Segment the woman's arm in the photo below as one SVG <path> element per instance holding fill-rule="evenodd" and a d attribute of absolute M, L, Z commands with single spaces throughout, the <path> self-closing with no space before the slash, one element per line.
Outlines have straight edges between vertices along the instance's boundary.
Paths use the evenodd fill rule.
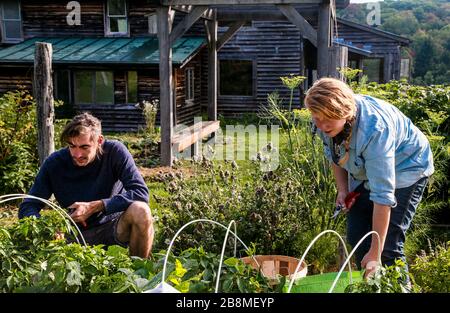
<path fill-rule="evenodd" d="M 379 204 L 374 202 L 374 206 L 372 218 L 372 230 L 375 231 L 379 234 L 381 247 L 378 247 L 378 237 L 372 234 L 372 238 L 371 245 L 369 250 L 362 260 L 361 263 L 362 268 L 366 268 L 367 269 L 366 276 L 370 274 L 376 268 L 367 268 L 369 262 L 378 260 L 378 249 L 381 253 L 383 250 L 385 241 L 388 229 L 390 218 L 391 207 L 389 206 Z"/>
<path fill-rule="evenodd" d="M 337 187 L 337 192 L 338 192 L 336 200 L 336 205 L 345 205 L 345 197 L 347 196 L 348 192 L 348 173 L 345 169 L 340 167 L 333 163 L 332 162 L 332 166 L 335 179 Z"/>

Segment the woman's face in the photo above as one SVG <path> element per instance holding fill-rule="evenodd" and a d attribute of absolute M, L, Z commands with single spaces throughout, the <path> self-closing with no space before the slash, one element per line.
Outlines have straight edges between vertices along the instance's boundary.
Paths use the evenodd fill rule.
<path fill-rule="evenodd" d="M 331 119 L 326 117 L 321 114 L 316 114 L 318 113 L 311 112 L 312 119 L 315 125 L 323 132 L 329 137 L 334 137 L 340 133 L 343 129 L 346 122 L 346 119 Z"/>

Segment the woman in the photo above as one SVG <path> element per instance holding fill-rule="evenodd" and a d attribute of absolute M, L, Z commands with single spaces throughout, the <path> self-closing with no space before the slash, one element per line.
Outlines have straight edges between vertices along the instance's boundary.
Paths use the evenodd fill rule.
<path fill-rule="evenodd" d="M 368 96 L 354 94 L 348 85 L 339 80 L 331 78 L 321 78 L 306 92 L 305 105 L 311 112 L 313 121 L 324 144 L 326 157 L 331 161 L 337 187 L 336 205 L 342 205 L 347 216 L 347 240 L 354 247 L 363 236 L 372 230 L 377 232 L 380 237 L 382 254 L 380 259 L 384 265 L 393 265 L 396 259 L 401 259 L 406 263 L 403 247 L 406 233 L 420 201 L 429 177 L 434 171 L 432 153 L 427 138 L 405 115 L 394 106 L 384 101 Z M 374 271 L 379 247 L 377 236 L 372 235 L 365 240 L 355 253 L 358 269 L 365 268 L 367 276 Z M 359 194 L 355 201 L 346 207 L 344 201 L 351 190 Z"/>

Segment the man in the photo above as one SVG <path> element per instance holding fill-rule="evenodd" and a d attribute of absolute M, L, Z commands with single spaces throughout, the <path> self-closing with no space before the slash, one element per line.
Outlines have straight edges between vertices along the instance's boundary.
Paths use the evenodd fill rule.
<path fill-rule="evenodd" d="M 67 124 L 61 135 L 61 143 L 67 143 L 68 147 L 59 150 L 51 154 L 44 162 L 29 193 L 31 195 L 47 199 L 53 194 L 61 206 L 72 209 L 70 215 L 80 226 L 81 231 L 87 243 L 93 245 L 99 244 L 129 246 L 130 255 L 146 258 L 150 255 L 154 234 L 151 212 L 148 205 L 149 197 L 148 189 L 130 153 L 121 142 L 104 139 L 101 129 L 101 121 L 86 112 L 75 117 L 72 121 Z M 39 212 L 45 204 L 33 199 L 27 199 L 20 205 L 19 218 L 33 215 L 40 217 Z"/>

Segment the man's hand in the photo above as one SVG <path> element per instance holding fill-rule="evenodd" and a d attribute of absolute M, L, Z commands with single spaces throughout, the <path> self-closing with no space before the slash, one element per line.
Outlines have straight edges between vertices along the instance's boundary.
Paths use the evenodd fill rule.
<path fill-rule="evenodd" d="M 101 200 L 100 200 L 89 202 L 76 202 L 69 206 L 69 208 L 75 209 L 74 210 L 70 215 L 71 218 L 76 222 L 80 223 L 85 227 L 87 226 L 86 221 L 91 215 L 95 213 L 103 210 L 104 206 L 103 207 L 103 203 Z"/>

